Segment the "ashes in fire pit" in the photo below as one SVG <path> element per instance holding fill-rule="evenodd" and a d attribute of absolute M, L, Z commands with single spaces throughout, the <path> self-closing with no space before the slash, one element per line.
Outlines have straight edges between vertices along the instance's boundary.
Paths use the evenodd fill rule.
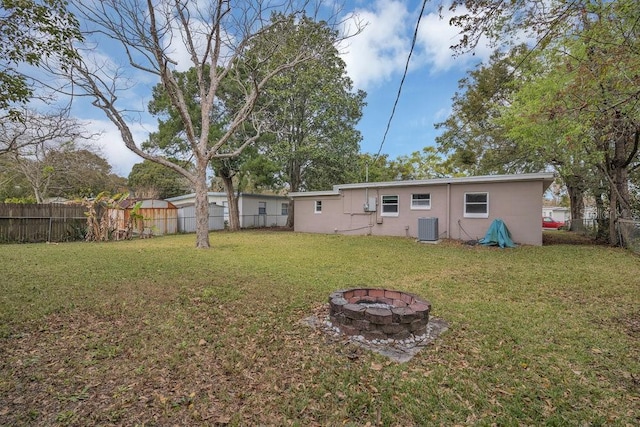
<path fill-rule="evenodd" d="M 413 336 L 420 336 L 426 334 L 431 304 L 415 295 L 398 291 L 383 289 L 356 288 L 334 292 L 329 296 L 330 314 L 330 322 L 343 333 L 350 336 L 361 336 L 368 340 L 403 340 Z"/>

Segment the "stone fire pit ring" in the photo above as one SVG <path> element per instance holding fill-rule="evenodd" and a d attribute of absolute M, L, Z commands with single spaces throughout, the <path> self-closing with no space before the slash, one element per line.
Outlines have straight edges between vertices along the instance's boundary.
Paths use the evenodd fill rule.
<path fill-rule="evenodd" d="M 330 322 L 344 334 L 351 336 L 361 336 L 368 340 L 404 340 L 414 336 L 421 336 L 426 334 L 431 304 L 417 296 L 409 293 L 393 290 L 370 288 L 354 288 L 334 292 L 329 296 L 330 314 Z"/>

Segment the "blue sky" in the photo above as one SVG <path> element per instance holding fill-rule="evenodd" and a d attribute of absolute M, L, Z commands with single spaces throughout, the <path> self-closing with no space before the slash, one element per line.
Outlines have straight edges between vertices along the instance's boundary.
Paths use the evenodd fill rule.
<path fill-rule="evenodd" d="M 360 34 L 350 39 L 341 49 L 348 73 L 357 88 L 367 92 L 366 105 L 358 128 L 362 134 L 361 151 L 375 154 L 379 150 L 398 90 L 409 52 L 422 0 L 378 0 L 373 2 L 362 0 L 351 0 L 346 4 L 345 13 L 354 11 L 366 26 Z M 477 62 L 488 57 L 488 49 L 482 48 L 473 56 L 469 55 L 453 58 L 449 46 L 457 41 L 457 30 L 448 26 L 448 16 L 441 20 L 436 9 L 437 2 L 429 1 L 423 15 L 409 69 L 389 132 L 381 152 L 393 158 L 413 152 L 434 144 L 434 139 L 437 134 L 434 124 L 445 119 L 450 113 L 451 99 L 457 89 L 457 82 Z M 99 111 L 87 112 L 85 119 L 89 120 L 90 130 L 103 132 L 97 143 L 117 174 L 127 176 L 132 166 L 142 160 L 126 149 L 115 127 L 98 115 Z M 144 141 L 148 132 L 154 130 L 155 122 L 151 120 L 131 126 L 140 144 Z M 143 97 L 137 99 L 142 109 L 149 100 Z M 140 92 L 136 90 L 130 94 L 137 98 Z"/>
<path fill-rule="evenodd" d="M 421 20 L 416 43 L 402 91 L 382 152 L 393 158 L 416 151 L 433 144 L 437 132 L 433 124 L 444 120 L 450 114 L 452 97 L 457 90 L 458 82 L 472 65 L 490 53 L 486 49 L 477 51 L 475 56 L 467 55 L 455 59 L 449 47 L 457 41 L 457 30 L 448 25 L 448 17 L 440 19 L 436 6 L 437 2 L 429 2 Z M 358 127 L 364 136 L 361 145 L 362 152 L 378 153 L 401 81 L 422 2 L 417 0 L 409 1 L 379 0 L 375 2 L 356 2 L 354 10 L 368 25 L 347 50 L 344 56 L 348 72 L 356 87 L 367 92 L 367 106 L 364 110 L 362 119 Z"/>

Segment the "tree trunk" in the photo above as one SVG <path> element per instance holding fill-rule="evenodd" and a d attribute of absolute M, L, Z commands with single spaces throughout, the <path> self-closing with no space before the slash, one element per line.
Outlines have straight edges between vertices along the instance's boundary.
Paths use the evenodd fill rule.
<path fill-rule="evenodd" d="M 235 193 L 233 183 L 233 179 L 227 174 L 221 173 L 220 177 L 222 180 L 224 189 L 227 197 L 229 218 L 229 231 L 239 231 L 240 229 L 238 197 Z"/>
<path fill-rule="evenodd" d="M 289 203 L 287 220 L 286 225 L 286 227 L 291 228 L 295 227 L 294 226 L 294 216 L 295 202 L 292 198 Z"/>
<path fill-rule="evenodd" d="M 605 215 L 606 208 L 605 210 L 604 200 L 609 198 L 606 190 L 600 186 L 598 186 L 594 193 L 595 198 L 596 210 L 596 240 L 604 242 L 608 239 L 608 219 Z"/>
<path fill-rule="evenodd" d="M 617 210 L 618 208 L 616 191 L 613 184 L 611 184 L 610 194 L 609 213 L 609 230 L 608 243 L 615 246 L 618 242 L 616 229 L 617 219 Z"/>
<path fill-rule="evenodd" d="M 290 192 L 297 192 L 299 191 L 302 179 L 301 175 L 302 173 L 300 164 L 294 158 L 289 162 L 290 180 Z M 287 220 L 286 226 L 290 228 L 294 228 L 294 217 L 295 203 L 293 198 L 289 204 Z"/>
<path fill-rule="evenodd" d="M 611 200 L 610 207 L 609 244 L 616 245 L 624 242 L 619 242 L 617 228 L 618 224 L 617 219 L 630 219 L 632 215 L 629 193 L 629 176 L 628 171 L 629 161 L 627 152 L 630 151 L 627 142 L 630 134 L 625 128 L 625 124 L 619 119 L 620 115 L 617 112 L 616 117 L 619 123 L 620 134 L 615 140 L 613 160 L 609 165 L 610 187 L 610 196 Z M 636 153 L 635 148 L 633 148 L 633 158 Z M 634 144 L 629 144 L 632 148 Z"/>
<path fill-rule="evenodd" d="M 565 179 L 565 183 L 570 202 L 571 220 L 570 231 L 583 231 L 584 229 L 583 215 L 584 209 L 584 190 L 582 181 L 579 176 Z"/>
<path fill-rule="evenodd" d="M 198 176 L 195 185 L 195 205 L 196 227 L 196 248 L 210 248 L 209 233 L 209 212 L 208 189 L 206 183 L 206 165 L 204 166 L 198 166 L 197 174 Z"/>

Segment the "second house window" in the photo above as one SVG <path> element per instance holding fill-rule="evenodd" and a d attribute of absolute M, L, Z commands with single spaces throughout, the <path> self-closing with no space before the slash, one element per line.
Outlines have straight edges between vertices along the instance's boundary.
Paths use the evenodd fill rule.
<path fill-rule="evenodd" d="M 479 192 L 475 193 L 465 193 L 464 208 L 464 217 L 469 218 L 488 218 L 489 214 L 489 202 L 488 193 L 484 192 Z"/>
<path fill-rule="evenodd" d="M 424 193 L 422 194 L 412 194 L 411 209 L 422 209 L 426 210 L 431 208 L 430 203 L 431 201 L 429 193 Z"/>
<path fill-rule="evenodd" d="M 395 195 L 381 195 L 381 216 L 398 216 L 399 210 L 399 196 Z"/>

